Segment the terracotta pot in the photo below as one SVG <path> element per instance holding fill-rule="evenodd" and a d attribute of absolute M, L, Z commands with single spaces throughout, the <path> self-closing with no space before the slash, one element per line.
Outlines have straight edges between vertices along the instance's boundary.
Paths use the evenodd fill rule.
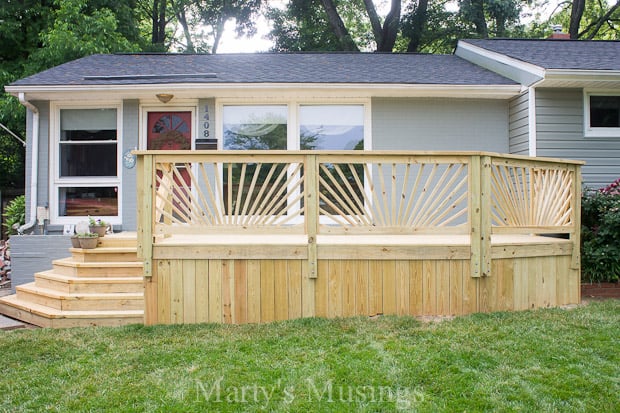
<path fill-rule="evenodd" d="M 98 239 L 98 237 L 80 237 L 79 239 L 80 247 L 84 249 L 93 249 L 97 247 Z"/>
<path fill-rule="evenodd" d="M 95 233 L 99 235 L 99 237 L 104 237 L 107 229 L 107 226 L 100 225 L 96 225 L 94 226 L 89 226 L 89 228 L 90 232 Z"/>

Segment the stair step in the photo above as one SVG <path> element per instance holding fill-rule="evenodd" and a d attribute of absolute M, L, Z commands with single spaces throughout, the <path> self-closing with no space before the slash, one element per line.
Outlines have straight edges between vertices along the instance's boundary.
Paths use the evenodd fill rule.
<path fill-rule="evenodd" d="M 99 326 L 119 326 L 131 324 L 142 324 L 144 321 L 144 310 L 101 311 L 66 311 L 55 309 L 19 299 L 16 294 L 0 298 L 0 312 L 8 316 L 40 327 L 59 328 Z"/>
<path fill-rule="evenodd" d="M 38 287 L 68 293 L 142 293 L 144 289 L 143 282 L 143 277 L 81 277 L 69 276 L 55 273 L 52 269 L 35 274 L 35 285 Z"/>
<path fill-rule="evenodd" d="M 21 300 L 26 301 L 60 310 L 73 311 L 112 310 L 144 310 L 144 297 L 142 293 L 120 293 L 98 294 L 80 294 L 66 293 L 45 288 L 38 287 L 33 283 L 16 286 L 17 297 Z"/>
<path fill-rule="evenodd" d="M 121 233 L 117 234 L 108 234 L 104 237 L 99 239 L 98 245 L 101 247 L 128 247 L 137 248 L 137 237 L 136 233 L 130 233 L 129 235 L 126 233 Z"/>
<path fill-rule="evenodd" d="M 80 262 L 101 262 L 99 263 L 111 262 L 126 261 L 133 262 L 137 261 L 137 248 L 133 247 L 100 247 L 92 249 L 70 248 L 73 260 Z"/>
<path fill-rule="evenodd" d="M 105 262 L 103 266 L 101 262 L 79 262 L 70 257 L 52 261 L 54 273 L 67 276 L 86 277 L 130 277 L 143 276 L 143 266 L 142 262 L 136 261 Z"/>

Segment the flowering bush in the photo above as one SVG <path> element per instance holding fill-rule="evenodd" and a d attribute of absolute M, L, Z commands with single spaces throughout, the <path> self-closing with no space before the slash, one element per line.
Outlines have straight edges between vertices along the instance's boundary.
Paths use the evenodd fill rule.
<path fill-rule="evenodd" d="M 582 281 L 591 282 L 614 282 L 620 280 L 620 178 L 606 187 L 595 191 L 585 191 L 582 200 L 582 246 L 581 250 L 582 256 Z"/>

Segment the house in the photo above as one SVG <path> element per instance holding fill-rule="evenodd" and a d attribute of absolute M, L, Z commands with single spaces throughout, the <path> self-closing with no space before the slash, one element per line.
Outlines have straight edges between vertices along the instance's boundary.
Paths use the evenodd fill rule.
<path fill-rule="evenodd" d="M 184 150 L 303 149 L 334 150 L 348 149 L 418 151 L 479 151 L 585 160 L 584 184 L 602 187 L 620 174 L 620 42 L 553 40 L 461 40 L 453 55 L 322 53 L 201 55 L 149 54 L 94 55 L 70 62 L 15 82 L 5 89 L 27 106 L 27 222 L 22 231 L 47 234 L 39 237 L 15 237 L 14 276 L 16 283 L 47 267 L 54 254 L 65 257 L 68 239 L 59 235 L 69 226 L 95 215 L 111 223 L 116 231 L 136 231 L 138 224 L 137 170 L 133 151 L 156 149 Z"/>

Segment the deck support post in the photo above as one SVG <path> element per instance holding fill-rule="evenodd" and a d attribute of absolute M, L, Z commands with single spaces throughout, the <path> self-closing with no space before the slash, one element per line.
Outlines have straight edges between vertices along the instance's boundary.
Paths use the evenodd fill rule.
<path fill-rule="evenodd" d="M 307 155 L 305 158 L 304 177 L 305 183 L 305 216 L 306 232 L 308 239 L 308 275 L 310 279 L 316 279 L 318 274 L 317 239 L 319 215 L 319 197 L 318 186 L 319 179 L 318 177 L 319 171 L 317 159 L 317 155 Z"/>
<path fill-rule="evenodd" d="M 475 155 L 471 157 L 469 172 L 469 220 L 471 227 L 471 273 L 472 277 L 491 276 L 491 156 L 485 156 Z"/>
<path fill-rule="evenodd" d="M 152 277 L 153 241 L 153 175 L 154 162 L 153 155 L 145 155 L 138 157 L 137 180 L 138 178 L 137 198 L 138 202 L 137 215 L 138 220 L 137 249 L 138 258 L 143 260 L 144 265 L 143 269 L 145 277 Z"/>
<path fill-rule="evenodd" d="M 571 188 L 572 195 L 571 206 L 571 217 L 572 229 L 570 233 L 570 238 L 573 244 L 573 250 L 571 260 L 571 269 L 580 270 L 581 266 L 580 246 L 581 222 L 581 200 L 582 194 L 581 171 L 581 165 L 573 165 L 572 171 L 573 177 L 572 182 L 573 188 Z"/>

